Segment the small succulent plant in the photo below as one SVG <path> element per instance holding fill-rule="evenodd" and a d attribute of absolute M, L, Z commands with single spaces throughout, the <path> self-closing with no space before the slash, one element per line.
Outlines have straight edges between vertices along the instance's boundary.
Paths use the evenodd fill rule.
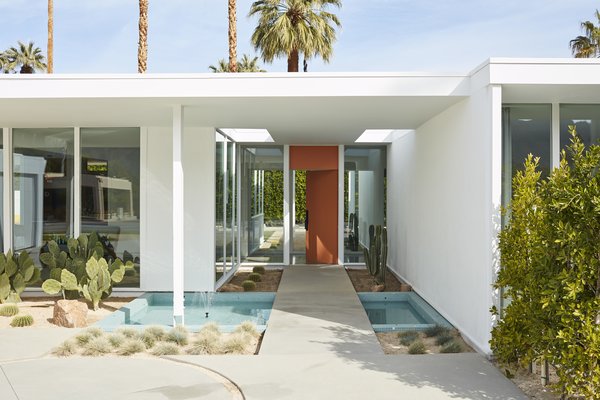
<path fill-rule="evenodd" d="M 33 317 L 31 315 L 25 314 L 23 315 L 18 315 L 14 316 L 10 324 L 13 327 L 25 327 L 33 325 L 34 321 Z"/>
<path fill-rule="evenodd" d="M 250 280 L 246 280 L 242 282 L 242 286 L 244 290 L 244 291 L 248 292 L 249 291 L 255 291 L 256 289 L 256 284 L 254 281 Z"/>

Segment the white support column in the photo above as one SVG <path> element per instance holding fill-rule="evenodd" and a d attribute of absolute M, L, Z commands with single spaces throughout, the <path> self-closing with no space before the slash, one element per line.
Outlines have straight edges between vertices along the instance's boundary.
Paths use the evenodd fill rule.
<path fill-rule="evenodd" d="M 173 281 L 173 319 L 174 325 L 184 325 L 184 174 L 182 161 L 183 137 L 183 106 L 177 104 L 173 109 L 173 190 L 172 194 L 173 198 Z"/>
<path fill-rule="evenodd" d="M 559 167 L 560 163 L 560 103 L 552 103 L 552 120 L 551 129 L 552 135 L 551 158 L 551 169 Z"/>
<path fill-rule="evenodd" d="M 284 208 L 283 212 L 284 222 L 283 220 L 284 225 L 283 229 L 284 233 L 283 254 L 283 261 L 284 265 L 290 265 L 290 246 L 291 242 L 290 238 L 291 216 L 290 208 L 291 203 L 290 194 L 290 162 L 289 158 L 290 150 L 289 145 L 284 145 L 284 155 L 283 159 L 284 163 L 283 169 L 284 183 Z"/>
<path fill-rule="evenodd" d="M 76 238 L 80 236 L 81 230 L 81 163 L 81 144 L 80 127 L 74 127 L 74 171 L 72 192 L 73 192 L 71 209 L 73 217 L 72 218 L 72 236 Z"/>
<path fill-rule="evenodd" d="M 4 251 L 6 252 L 13 247 L 13 201 L 14 197 L 13 193 L 12 182 L 13 173 L 12 166 L 12 128 L 3 128 L 3 204 L 4 204 L 2 212 L 3 220 L 3 231 L 4 235 L 3 240 Z"/>
<path fill-rule="evenodd" d="M 339 145 L 338 150 L 338 264 L 343 266 L 344 260 L 344 180 L 345 168 L 344 149 L 344 145 Z"/>
<path fill-rule="evenodd" d="M 485 283 L 490 287 L 496 280 L 496 276 L 500 267 L 500 257 L 498 245 L 498 237 L 501 227 L 501 218 L 500 209 L 502 202 L 502 93 L 502 87 L 499 85 L 491 85 L 490 89 L 491 129 L 490 157 L 491 163 L 490 167 L 491 189 L 491 201 L 489 206 L 490 220 L 491 265 L 488 271 L 488 282 Z M 501 309 L 502 307 L 501 291 L 493 290 L 491 293 L 489 306 L 495 306 Z M 493 319 L 492 324 L 497 323 Z"/>

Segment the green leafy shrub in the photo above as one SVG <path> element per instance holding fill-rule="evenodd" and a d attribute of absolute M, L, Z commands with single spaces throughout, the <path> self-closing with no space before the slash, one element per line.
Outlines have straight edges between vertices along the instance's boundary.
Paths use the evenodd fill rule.
<path fill-rule="evenodd" d="M 85 356 L 98 356 L 110 353 L 112 350 L 112 346 L 110 341 L 106 337 L 102 336 L 93 337 L 93 338 L 83 346 L 83 350 L 82 354 Z"/>
<path fill-rule="evenodd" d="M 167 341 L 175 343 L 180 346 L 184 346 L 188 344 L 189 338 L 189 331 L 183 326 L 179 325 L 174 327 L 167 333 L 166 340 Z"/>
<path fill-rule="evenodd" d="M 260 334 L 256 328 L 256 326 L 253 322 L 249 321 L 244 321 L 239 325 L 235 328 L 234 332 L 239 333 L 244 333 L 249 335 L 252 337 L 257 338 L 261 335 Z"/>
<path fill-rule="evenodd" d="M 201 331 L 194 342 L 188 347 L 186 353 L 192 355 L 215 354 L 219 354 L 221 351 L 221 340 L 220 333 L 209 330 Z"/>
<path fill-rule="evenodd" d="M 439 336 L 443 334 L 448 334 L 450 330 L 446 327 L 439 325 L 435 325 L 433 326 L 428 328 L 424 330 L 424 332 L 425 336 L 430 337 L 435 337 Z"/>
<path fill-rule="evenodd" d="M 20 295 L 28 285 L 35 283 L 40 280 L 41 273 L 39 269 L 34 266 L 34 262 L 26 251 L 22 251 L 18 256 L 9 250 L 7 254 L 0 253 L 0 303 L 10 302 L 15 303 L 21 301 Z"/>
<path fill-rule="evenodd" d="M 600 391 L 600 313 L 600 258 L 597 253 L 600 240 L 600 173 L 600 146 L 592 145 L 587 148 L 576 134 L 574 127 L 570 127 L 571 143 L 561 154 L 560 166 L 552 171 L 548 178 L 542 179 L 538 168 L 539 160 L 530 155 L 526 159 L 523 170 L 517 172 L 513 179 L 513 198 L 504 213 L 507 220 L 499 236 L 500 267 L 495 287 L 503 290 L 503 297 L 511 300 L 499 316 L 498 309 L 492 308 L 493 316 L 501 318 L 492 331 L 491 347 L 498 360 L 503 363 L 519 362 L 524 365 L 535 360 L 544 359 L 556 367 L 558 381 L 556 385 L 566 397 L 597 398 Z"/>
<path fill-rule="evenodd" d="M 246 350 L 252 339 L 252 337 L 245 333 L 238 333 L 231 333 L 225 340 L 222 345 L 222 351 L 227 354 L 243 354 Z"/>
<path fill-rule="evenodd" d="M 248 276 L 248 280 L 256 282 L 261 282 L 262 278 L 260 274 L 258 273 L 250 273 Z"/>
<path fill-rule="evenodd" d="M 152 349 L 151 354 L 155 356 L 176 355 L 180 354 L 180 349 L 178 345 L 174 343 L 166 342 L 160 342 Z"/>
<path fill-rule="evenodd" d="M 19 307 L 15 304 L 3 304 L 0 308 L 0 316 L 8 317 L 17 315 L 19 312 Z"/>
<path fill-rule="evenodd" d="M 250 280 L 246 280 L 242 282 L 242 286 L 244 290 L 244 291 L 248 292 L 249 291 L 255 291 L 256 289 L 256 284 L 254 281 Z"/>
<path fill-rule="evenodd" d="M 410 345 L 408 349 L 408 353 L 411 354 L 424 354 L 427 352 L 425 344 L 420 340 L 417 340 Z"/>
<path fill-rule="evenodd" d="M 463 351 L 463 349 L 460 343 L 455 340 L 451 340 L 447 342 L 440 348 L 440 353 L 459 353 Z"/>
<path fill-rule="evenodd" d="M 451 341 L 454 340 L 454 336 L 452 333 L 448 332 L 444 333 L 442 333 L 437 336 L 436 339 L 436 345 L 441 346 L 442 346 Z"/>
<path fill-rule="evenodd" d="M 127 356 L 146 351 L 146 345 L 141 339 L 137 338 L 132 338 L 125 340 L 117 351 L 119 355 Z"/>
<path fill-rule="evenodd" d="M 403 331 L 398 333 L 398 337 L 400 341 L 400 345 L 401 344 L 405 346 L 409 346 L 412 343 L 419 337 L 419 333 L 411 330 L 412 331 Z"/>
<path fill-rule="evenodd" d="M 264 266 L 254 266 L 252 270 L 253 273 L 261 274 L 261 275 L 265 274 L 266 270 Z"/>
<path fill-rule="evenodd" d="M 13 327 L 25 327 L 33 325 L 34 321 L 33 317 L 31 315 L 25 314 L 24 315 L 20 315 L 14 316 L 10 324 Z"/>
<path fill-rule="evenodd" d="M 52 350 L 52 354 L 59 357 L 65 357 L 73 355 L 77 353 L 77 344 L 72 340 L 67 340 Z"/>

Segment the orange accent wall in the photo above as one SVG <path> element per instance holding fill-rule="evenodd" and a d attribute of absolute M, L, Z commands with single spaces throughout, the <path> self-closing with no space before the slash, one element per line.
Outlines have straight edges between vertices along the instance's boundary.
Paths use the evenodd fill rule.
<path fill-rule="evenodd" d="M 290 146 L 290 170 L 305 170 L 309 171 L 324 170 L 338 170 L 338 146 Z"/>
<path fill-rule="evenodd" d="M 337 196 L 338 176 L 337 168 L 334 170 L 307 171 L 306 178 L 306 197 L 307 209 L 309 213 L 308 231 L 306 237 L 306 255 L 307 263 L 312 264 L 337 264 L 338 260 L 338 200 Z"/>

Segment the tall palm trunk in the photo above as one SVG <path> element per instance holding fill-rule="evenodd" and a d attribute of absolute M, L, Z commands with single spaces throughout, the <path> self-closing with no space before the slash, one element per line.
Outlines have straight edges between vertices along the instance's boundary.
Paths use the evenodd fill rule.
<path fill-rule="evenodd" d="M 299 54 L 298 50 L 292 50 L 288 56 L 288 72 L 299 72 Z"/>
<path fill-rule="evenodd" d="M 139 32 L 138 55 L 138 73 L 145 73 L 147 69 L 147 65 L 148 47 L 147 43 L 148 25 L 148 0 L 139 0 Z"/>
<path fill-rule="evenodd" d="M 228 7 L 229 29 L 228 33 L 229 51 L 229 72 L 237 72 L 237 37 L 236 4 L 236 0 L 228 0 Z"/>
<path fill-rule="evenodd" d="M 54 45 L 53 38 L 53 0 L 48 0 L 48 31 L 47 54 L 47 73 L 53 73 L 53 43 Z"/>

